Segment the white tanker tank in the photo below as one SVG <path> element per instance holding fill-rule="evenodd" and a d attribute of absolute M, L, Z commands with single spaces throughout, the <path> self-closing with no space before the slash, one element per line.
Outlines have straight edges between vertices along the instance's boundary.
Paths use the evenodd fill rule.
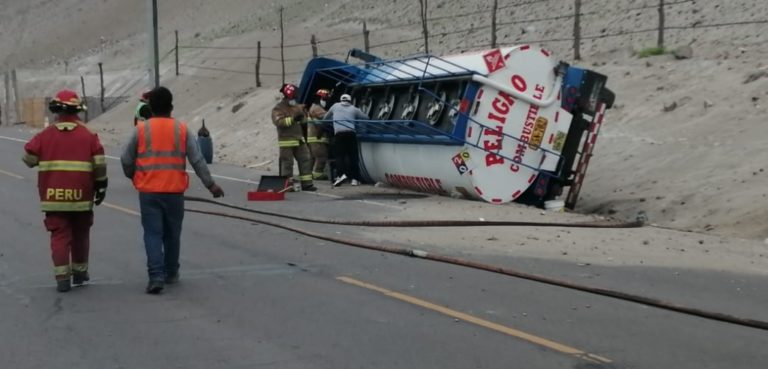
<path fill-rule="evenodd" d="M 359 141 L 361 172 L 366 180 L 386 182 L 392 186 L 446 195 L 455 194 L 499 204 L 516 200 L 539 205 L 560 195 L 566 186 L 571 186 L 565 205 L 574 208 L 605 109 L 612 105 L 615 96 L 605 87 L 606 77 L 597 73 L 570 66 L 557 60 L 545 48 L 523 45 L 441 57 L 427 55 L 395 60 L 383 60 L 358 50 L 350 50 L 350 56 L 364 60 L 360 65 L 324 58 L 315 58 L 308 64 L 300 88 L 300 102 L 310 104 L 316 90 L 322 88 L 333 90 L 335 100 L 345 92 L 353 96 L 353 102 L 372 118 L 340 123 L 354 127 Z"/>

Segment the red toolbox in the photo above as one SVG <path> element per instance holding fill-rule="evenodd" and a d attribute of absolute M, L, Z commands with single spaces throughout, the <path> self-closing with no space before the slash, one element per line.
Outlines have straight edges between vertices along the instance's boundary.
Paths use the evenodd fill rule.
<path fill-rule="evenodd" d="M 291 187 L 290 182 L 288 177 L 276 176 L 262 176 L 256 191 L 248 191 L 247 196 L 248 201 L 277 201 L 285 199 L 285 194 Z"/>

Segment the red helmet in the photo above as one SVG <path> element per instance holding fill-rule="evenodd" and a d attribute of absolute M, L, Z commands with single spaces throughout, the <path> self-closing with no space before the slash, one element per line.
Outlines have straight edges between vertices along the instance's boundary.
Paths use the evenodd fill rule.
<path fill-rule="evenodd" d="M 330 95 L 331 94 L 329 90 L 325 89 L 321 89 L 317 90 L 316 94 L 320 99 L 325 100 L 329 99 Z"/>
<path fill-rule="evenodd" d="M 296 85 L 290 84 L 285 84 L 281 87 L 280 91 L 285 98 L 291 100 L 289 99 L 293 99 L 296 97 L 296 93 L 298 89 Z"/>
<path fill-rule="evenodd" d="M 66 113 L 71 114 L 86 110 L 86 108 L 79 96 L 72 90 L 65 89 L 58 92 L 51 100 L 49 104 L 49 109 L 54 113 Z"/>

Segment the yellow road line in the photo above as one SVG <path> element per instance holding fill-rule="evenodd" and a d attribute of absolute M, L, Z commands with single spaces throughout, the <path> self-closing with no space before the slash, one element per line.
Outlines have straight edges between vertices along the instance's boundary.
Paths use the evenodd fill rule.
<path fill-rule="evenodd" d="M 131 215 L 140 216 L 140 213 L 137 212 L 133 210 L 116 205 L 110 203 L 104 202 L 100 205 L 102 205 L 109 208 L 123 212 Z"/>
<path fill-rule="evenodd" d="M 360 287 L 378 292 L 390 297 L 437 312 L 458 319 L 478 325 L 482 327 L 515 337 L 546 348 L 583 359 L 589 361 L 599 363 L 612 363 L 610 359 L 593 354 L 562 344 L 486 320 L 438 305 L 410 296 L 376 286 L 348 277 L 341 276 L 336 278 L 343 282 Z"/>
<path fill-rule="evenodd" d="M 14 173 L 9 172 L 2 170 L 0 170 L 0 174 L 4 174 L 18 179 L 23 179 L 25 178 L 21 176 Z"/>

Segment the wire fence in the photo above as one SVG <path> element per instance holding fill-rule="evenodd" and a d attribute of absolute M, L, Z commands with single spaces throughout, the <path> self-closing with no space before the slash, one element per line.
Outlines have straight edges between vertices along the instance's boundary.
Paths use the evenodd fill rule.
<path fill-rule="evenodd" d="M 279 45 L 266 43 L 255 46 L 191 45 L 176 45 L 181 50 L 187 51 L 180 58 L 184 59 L 179 68 L 192 68 L 237 74 L 256 74 L 255 79 L 260 87 L 260 76 L 280 76 L 284 83 L 287 77 L 300 74 L 302 65 L 316 56 L 345 56 L 352 47 L 356 46 L 364 51 L 381 50 L 387 51 L 394 46 L 420 44 L 407 47 L 428 52 L 427 46 L 430 40 L 440 40 L 453 35 L 462 35 L 467 41 L 458 48 L 496 48 L 497 33 L 513 30 L 523 25 L 547 22 L 560 22 L 568 33 L 549 37 L 520 35 L 514 39 L 513 44 L 540 43 L 573 43 L 573 59 L 580 59 L 582 45 L 585 41 L 654 33 L 658 34 L 655 46 L 664 49 L 665 31 L 699 30 L 722 27 L 734 27 L 753 24 L 768 24 L 768 19 L 762 19 L 727 22 L 707 22 L 699 21 L 689 24 L 666 24 L 665 19 L 666 12 L 679 11 L 681 7 L 697 5 L 695 0 L 649 0 L 641 4 L 624 8 L 604 8 L 582 11 L 582 6 L 589 6 L 592 0 L 573 0 L 573 11 L 556 13 L 549 16 L 531 17 L 510 17 L 498 22 L 499 14 L 508 9 L 519 9 L 526 6 L 541 5 L 553 5 L 554 0 L 530 0 L 514 1 L 504 4 L 498 4 L 499 0 L 489 0 L 484 6 L 475 10 L 434 15 L 418 21 L 409 21 L 375 27 L 370 30 L 364 21 L 361 32 L 344 34 L 324 39 L 311 35 L 309 42 Z M 609 18 L 617 22 L 645 12 L 658 12 L 658 22 L 652 27 L 612 30 L 603 29 L 600 33 L 582 34 L 581 24 L 590 23 Z M 237 64 L 250 60 L 254 63 L 253 70 L 236 70 L 228 67 L 212 66 L 207 64 L 230 61 Z M 420 36 L 402 37 L 392 36 L 390 31 L 412 29 Z M 477 35 L 487 36 L 490 32 L 492 42 L 484 44 L 476 42 Z M 479 18 L 494 20 L 477 25 L 471 21 Z M 468 27 L 450 29 L 455 24 L 472 24 Z M 264 72 L 264 70 L 277 70 L 279 65 L 285 72 Z M 291 57 L 283 56 L 286 52 L 290 51 Z M 371 36 L 379 41 L 371 43 Z M 302 52 L 299 48 L 304 48 L 307 52 Z"/>
<path fill-rule="evenodd" d="M 371 28 L 364 20 L 360 31 L 320 38 L 312 34 L 305 43 L 285 43 L 272 40 L 258 41 L 250 45 L 226 45 L 180 44 L 177 31 L 176 44 L 161 58 L 167 67 L 170 58 L 175 65 L 175 74 L 179 76 L 207 71 L 235 76 L 252 76 L 257 87 L 262 86 L 262 77 L 268 77 L 272 81 L 299 78 L 308 60 L 320 56 L 345 58 L 351 48 L 356 47 L 367 52 L 396 53 L 405 49 L 427 53 L 431 51 L 452 52 L 486 48 L 496 48 L 499 34 L 506 44 L 540 44 L 566 51 L 570 48 L 576 61 L 581 58 L 581 50 L 589 40 L 594 49 L 594 41 L 612 38 L 625 38 L 630 41 L 638 34 L 648 47 L 653 46 L 663 51 L 668 32 L 700 35 L 708 29 L 768 24 L 768 14 L 751 14 L 748 19 L 727 19 L 727 12 L 718 12 L 713 20 L 699 15 L 690 19 L 675 16 L 682 13 L 696 14 L 701 4 L 694 0 L 651 0 L 627 2 L 625 7 L 607 7 L 605 1 L 590 0 L 488 0 L 478 8 L 459 12 L 448 7 L 429 9 L 420 20 L 414 20 L 413 16 L 403 17 L 401 21 L 390 24 L 374 17 L 369 21 L 377 23 Z M 111 96 L 127 96 L 143 82 L 145 78 L 134 78 L 112 89 Z M 559 24 L 555 32 L 520 32 L 528 27 L 549 22 Z M 108 99 L 102 110 L 108 110 L 120 103 L 122 99 Z M 8 106 L 0 117 L 8 121 Z M 631 22 L 641 16 L 645 22 Z M 427 46 L 436 44 L 439 48 L 430 50 Z M 104 95 L 103 75 L 100 89 Z M 528 10 L 540 7 L 538 13 Z M 518 16 L 526 13 L 538 16 Z"/>

